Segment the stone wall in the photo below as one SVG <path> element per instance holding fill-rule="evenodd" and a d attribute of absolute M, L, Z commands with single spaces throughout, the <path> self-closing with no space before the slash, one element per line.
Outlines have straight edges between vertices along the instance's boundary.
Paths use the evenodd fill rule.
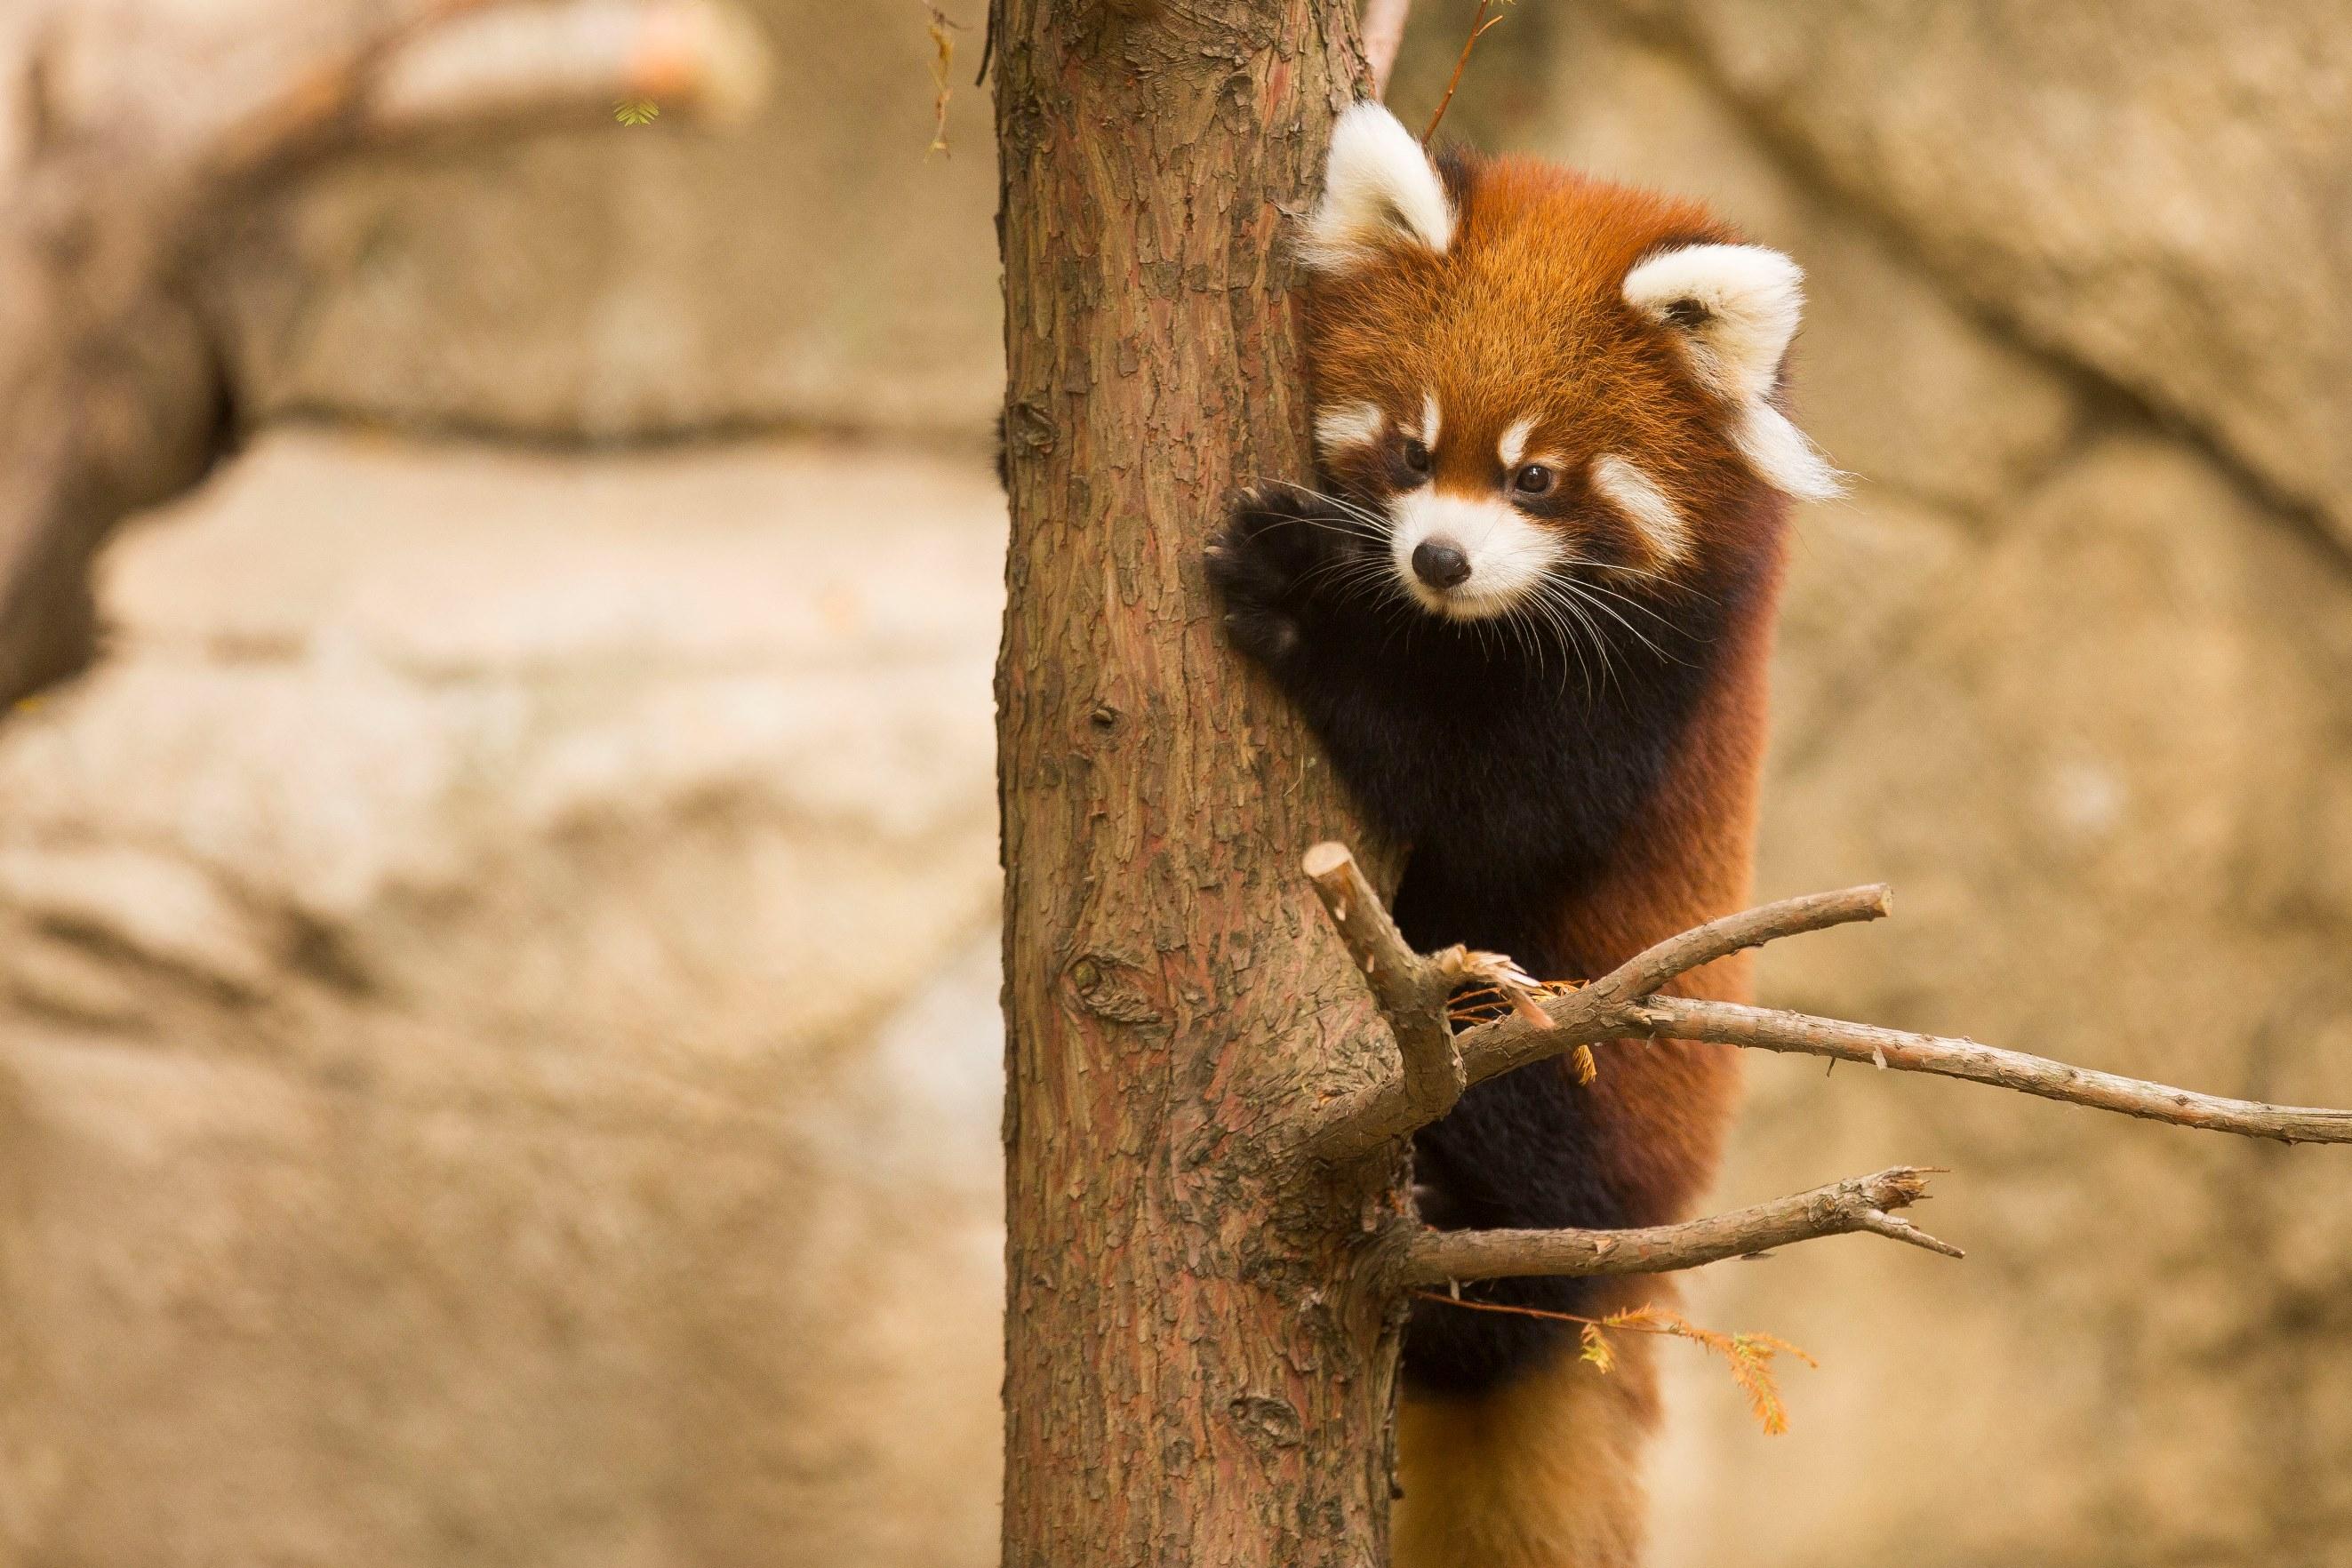
<path fill-rule="evenodd" d="M 929 153 L 935 121 L 925 13 L 919 5 L 827 5 L 816 0 L 739 0 L 769 34 L 775 74 L 766 109 L 745 131 L 713 135 L 674 118 L 483 146 L 428 143 L 403 156 L 339 167 L 250 226 L 236 261 L 205 280 L 232 333 L 237 384 L 256 417 L 301 414 L 574 444 L 771 430 L 977 430 L 994 416 L 1002 387 L 991 108 L 972 81 L 981 47 L 977 5 L 957 40 L 944 153 Z"/>
<path fill-rule="evenodd" d="M 986 108 L 962 34 L 947 160 L 933 158 L 921 12 L 765 0 L 785 74 L 777 107 L 740 142 L 656 126 L 338 170 L 253 229 L 247 264 L 210 279 L 254 410 L 562 443 L 780 430 L 791 439 L 603 458 L 285 431 L 183 513 L 125 539 L 107 573 L 113 660 L 0 733 L 0 1539 L 22 1562 L 782 1562 L 955 1568 L 992 1552 L 996 1262 L 988 689 L 1001 513 L 977 453 L 998 394 Z M 2231 1093 L 2352 1103 L 2352 461 L 2343 84 L 2352 36 L 2319 5 L 1527 2 L 1483 43 L 1449 129 L 1707 196 L 1811 275 L 1796 396 L 1854 494 L 1803 515 L 1782 648 L 1764 890 L 1892 879 L 1897 920 L 1786 945 L 1763 970 L 1772 1000 L 2001 1042 Z M 1794 1338 L 1824 1363 L 1788 1377 L 1794 1433 L 1764 1439 L 1717 1371 L 1684 1361 L 1658 1485 L 1663 1564 L 2106 1568 L 2336 1563 L 2352 1548 L 2352 1161 L 2126 1123 L 1961 1086 L 1760 1060 L 1724 1204 L 1906 1160 L 1950 1165 L 1931 1224 L 1973 1254 L 1958 1265 L 1857 1238 L 1708 1272 L 1692 1293 L 1698 1316 Z M 1425 115 L 1463 33 L 1466 3 L 1423 0 L 1392 101 Z M 891 432 L 885 446 L 812 444 L 809 430 Z"/>
<path fill-rule="evenodd" d="M 917 1564 L 974 1568 L 994 1560 L 1001 1243 L 990 674 L 1003 527 L 994 480 L 976 460 L 803 447 L 582 461 L 289 432 L 270 438 L 215 489 L 119 545 L 103 580 L 114 645 L 98 673 L 0 731 L 0 1562 L 186 1568 L 220 1563 Z"/>

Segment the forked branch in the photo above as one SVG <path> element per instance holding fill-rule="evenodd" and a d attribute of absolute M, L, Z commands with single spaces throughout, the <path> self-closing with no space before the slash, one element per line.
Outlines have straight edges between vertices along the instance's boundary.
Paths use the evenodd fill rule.
<path fill-rule="evenodd" d="M 1874 885 L 1787 900 L 1710 922 L 1659 943 L 1590 985 L 1565 992 L 1533 991 L 1514 994 L 1512 1017 L 1466 1029 L 1447 1045 L 1461 1060 L 1465 1085 L 1598 1041 L 1647 1035 L 1632 1008 L 1682 974 L 1743 950 L 1784 936 L 1883 916 L 1892 909 L 1887 889 Z M 1308 1137 L 1318 1154 L 1345 1158 L 1412 1132 L 1431 1121 L 1400 1079 L 1366 1087 L 1327 1106 Z M 1339 845 L 1319 845 L 1308 852 L 1310 879 L 1332 852 L 1347 855 Z"/>
<path fill-rule="evenodd" d="M 1892 909 L 1887 889 L 1871 886 L 1794 898 L 1716 920 L 1654 945 L 1601 978 L 1567 992 L 1537 985 L 1503 955 L 1449 952 L 1426 958 L 1412 954 L 1339 845 L 1318 845 L 1307 866 L 1399 1038 L 1403 1072 L 1324 1105 L 1304 1134 L 1307 1148 L 1320 1158 L 1349 1159 L 1408 1135 L 1444 1114 L 1469 1084 L 1601 1041 L 1670 1038 L 1813 1055 L 1958 1079 L 2176 1125 L 2295 1142 L 2352 1143 L 2352 1110 L 2284 1106 L 2211 1096 L 1979 1044 L 1766 1008 L 1658 994 L 1662 988 L 1701 966 L 1782 937 L 1885 916 Z M 1920 1195 L 1920 1172 L 1904 1167 L 1723 1215 L 1643 1231 L 1419 1232 L 1407 1246 L 1409 1283 L 1535 1274 L 1633 1273 L 1686 1268 L 1814 1237 L 1864 1231 L 1958 1255 L 1888 1212 Z M 1474 977 L 1496 984 L 1512 1002 L 1514 1015 L 1452 1034 L 1443 1014 L 1444 989 Z"/>
<path fill-rule="evenodd" d="M 1445 1005 L 1452 985 L 1436 959 L 1421 956 L 1405 941 L 1346 846 L 1326 841 L 1308 849 L 1301 865 L 1396 1039 L 1402 1069 L 1393 1085 L 1412 1114 L 1432 1122 L 1452 1109 L 1466 1084 Z"/>
<path fill-rule="evenodd" d="M 1407 943 L 1346 846 L 1328 841 L 1311 847 L 1302 866 L 1397 1040 L 1402 1069 L 1394 1088 L 1423 1126 L 1444 1115 L 1458 1100 L 1467 1082 L 1447 1008 L 1448 998 L 1462 985 L 1475 984 L 1492 988 L 1527 1026 L 1541 1034 L 1552 1026 L 1537 1001 L 1543 990 L 1507 956 L 1453 946 L 1433 954 L 1420 955 Z"/>
<path fill-rule="evenodd" d="M 1677 1038 L 1820 1056 L 1967 1079 L 2045 1098 L 2179 1125 L 2294 1142 L 2352 1143 L 2352 1110 L 2284 1106 L 2212 1096 L 1979 1044 L 1782 1011 L 1655 994 L 1665 984 L 1703 964 L 1785 936 L 1886 916 L 1892 902 L 1883 885 L 1793 898 L 1719 919 L 1659 942 L 1598 981 L 1566 993 L 1546 992 L 1531 1006 L 1546 1016 L 1548 1027 L 1521 1014 L 1466 1029 L 1453 1039 L 1468 1084 L 1588 1045 L 1613 1039 Z M 1396 1081 L 1369 1086 L 1324 1107 L 1308 1137 L 1318 1153 L 1346 1158 L 1423 1126 Z"/>
<path fill-rule="evenodd" d="M 665 110 L 688 110 L 709 121 L 737 121 L 757 106 L 766 71 L 765 49 L 753 26 L 741 13 L 710 0 L 572 0 L 559 5 L 482 6 L 410 42 L 389 59 L 366 104 L 366 131 L 380 137 L 413 134 L 450 128 L 478 129 L 514 121 L 608 115 L 615 100 L 649 99 Z"/>
<path fill-rule="evenodd" d="M 95 652 L 97 621 L 88 581 L 92 557 L 129 508 L 163 501 L 200 481 L 236 434 L 216 367 L 234 359 L 211 340 L 215 323 L 187 304 L 190 275 L 235 265 L 241 216 L 267 200 L 289 174 L 326 158 L 425 134 L 488 133 L 545 124 L 612 122 L 616 99 L 713 118 L 740 117 L 759 97 L 766 54 L 755 27 L 730 0 L 372 0 L 364 5 L 278 0 L 238 8 L 234 26 L 152 26 L 105 41 L 132 64 L 90 76 L 64 68 L 78 47 L 68 20 L 96 37 L 110 25 L 90 6 L 52 8 L 53 22 L 0 40 L 0 72 L 29 85 L 26 144 L 0 178 L 0 268 L 25 326 L 0 343 L 0 716 L 23 697 L 80 668 Z M 151 101 L 116 101 L 122 83 L 169 79 L 187 89 Z"/>

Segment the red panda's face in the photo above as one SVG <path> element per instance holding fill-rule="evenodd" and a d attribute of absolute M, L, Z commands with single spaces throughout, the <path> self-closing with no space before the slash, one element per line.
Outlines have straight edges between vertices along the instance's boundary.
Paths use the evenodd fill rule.
<path fill-rule="evenodd" d="M 1834 492 L 1834 475 L 1772 402 L 1800 305 L 1798 268 L 1777 252 L 1738 243 L 1700 208 L 1520 159 L 1436 168 L 1386 110 L 1366 103 L 1343 115 L 1300 253 L 1315 277 L 1309 297 L 1318 450 L 1326 471 L 1366 518 L 1368 541 L 1396 584 L 1423 608 L 1456 620 L 1482 620 L 1540 604 L 1564 582 L 1610 583 L 1612 590 L 1694 579 L 1752 514 L 1759 488 L 1808 498 Z"/>

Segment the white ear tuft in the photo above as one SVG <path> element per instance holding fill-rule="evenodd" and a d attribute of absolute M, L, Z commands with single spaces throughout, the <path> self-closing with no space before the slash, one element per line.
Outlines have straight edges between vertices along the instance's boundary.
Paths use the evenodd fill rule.
<path fill-rule="evenodd" d="M 1843 494 L 1843 478 L 1793 423 L 1769 404 L 1759 401 L 1748 404 L 1733 433 L 1735 443 L 1761 479 L 1793 500 L 1823 501 Z"/>
<path fill-rule="evenodd" d="M 1324 194 L 1307 222 L 1298 251 L 1307 265 L 1320 271 L 1339 271 L 1374 257 L 1384 245 L 1400 238 L 1442 255 L 1453 238 L 1454 213 L 1436 169 L 1413 136 L 1381 104 L 1366 101 L 1345 111 L 1337 123 L 1326 167 Z"/>
<path fill-rule="evenodd" d="M 1778 251 L 1750 245 L 1697 244 L 1664 252 L 1633 268 L 1623 283 L 1623 296 L 1635 309 L 1675 331 L 1696 374 L 1739 406 L 1731 437 L 1760 479 L 1795 500 L 1819 500 L 1843 494 L 1842 478 L 1797 426 L 1769 402 L 1801 313 L 1801 270 Z"/>
<path fill-rule="evenodd" d="M 1801 270 L 1780 252 L 1751 245 L 1698 244 L 1666 251 L 1635 266 L 1623 281 L 1623 296 L 1635 309 L 1679 331 L 1696 372 L 1727 396 L 1746 403 L 1769 395 L 1802 310 Z"/>

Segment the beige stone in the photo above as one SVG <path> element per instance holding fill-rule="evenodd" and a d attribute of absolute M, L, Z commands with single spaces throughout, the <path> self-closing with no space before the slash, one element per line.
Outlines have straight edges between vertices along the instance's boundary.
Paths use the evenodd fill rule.
<path fill-rule="evenodd" d="M 1767 995 L 1784 1004 L 1958 1034 L 2214 1090 L 2327 1104 L 2346 1089 L 2336 1041 L 2352 1010 L 2351 931 L 2315 901 L 2250 884 L 2247 866 L 2272 841 L 2314 847 L 2315 800 L 2352 791 L 2343 734 L 2352 668 L 2339 647 L 2352 589 L 2328 551 L 2244 500 L 2213 467 L 2149 435 L 2104 440 L 2040 487 L 1994 544 L 1962 547 L 1945 571 L 1889 581 L 1915 635 L 1867 665 L 1818 633 L 1801 571 L 1786 662 L 1833 661 L 1846 682 L 1808 735 L 1784 730 L 1768 801 L 1763 879 L 1768 893 L 1884 878 L 1898 889 L 1894 921 L 1782 945 L 1764 963 Z M 2342 1160 L 2132 1124 L 1972 1088 L 1797 1061 L 1762 1063 L 1723 1198 L 1747 1200 L 1901 1161 L 1953 1166 L 1923 1221 L 1973 1252 L 1965 1265 L 1850 1242 L 1706 1279 L 1696 1300 L 1710 1321 L 1787 1334 L 1823 1358 L 1822 1371 L 1790 1374 L 1795 1435 L 1764 1445 L 1707 1368 L 1687 1366 L 1663 1508 L 1675 1563 L 1786 1563 L 2243 1561 L 2352 1519 L 2277 1478 L 2341 1468 L 2352 1434 L 2339 1415 L 2276 1420 L 2277 1388 L 2336 1354 L 2286 1327 L 2316 1310 L 2334 1321 L 2352 1251 Z M 2105 1523 L 2120 1510 L 2135 1520 L 2131 1555 L 2119 1557 Z M 2304 867 L 2303 882 L 2341 883 L 2342 859 Z"/>
<path fill-rule="evenodd" d="M 990 678 L 1002 505 L 982 466 L 867 449 L 763 448 L 583 462 L 290 433 L 271 438 L 203 498 L 121 544 L 105 572 L 113 658 L 0 736 L 0 1560 L 86 1563 L 814 1561 L 856 1568 L 947 1568 L 993 1561 L 1001 1282 Z"/>
<path fill-rule="evenodd" d="M 956 34 L 945 154 L 929 153 L 934 123 L 929 39 L 922 8 L 749 0 L 774 47 L 770 104 L 743 132 L 708 133 L 671 119 L 496 144 L 427 147 L 338 168 L 257 221 L 207 283 L 220 300 L 245 399 L 263 416 L 292 410 L 410 426 L 599 441 L 757 427 L 950 430 L 978 441 L 1002 399 L 992 128 L 986 93 L 971 85 L 981 46 L 976 10 Z"/>
<path fill-rule="evenodd" d="M 2342 193 L 2352 175 L 2352 142 L 2342 134 L 2352 35 L 2329 0 L 2249 7 L 2106 0 L 2055 7 L 2023 0 L 1965 5 L 1892 5 L 1864 0 L 1792 6 L 1764 0 L 1618 0 L 1685 46 L 1825 182 L 1878 215 L 1963 295 L 2044 345 L 2199 427 L 2277 490 L 2322 510 L 2342 539 L 2352 539 L 2352 231 L 2343 220 Z"/>
<path fill-rule="evenodd" d="M 2043 470 L 2069 438 L 2079 415 L 2065 378 L 2011 342 L 1987 332 L 1876 232 L 1866 213 L 1799 180 L 1685 61 L 1582 9 L 1552 24 L 1562 36 L 1546 49 L 1540 112 L 1509 128 L 1507 140 L 1612 178 L 1701 197 L 1758 240 L 1784 247 L 1807 269 L 1808 311 L 1790 367 L 1799 419 L 1839 467 L 1934 505 L 1978 515 L 1996 510 L 2023 480 Z"/>
<path fill-rule="evenodd" d="M 1902 659 L 1919 634 L 1919 619 L 1979 557 L 1965 524 L 1952 514 L 1917 504 L 1883 488 L 1864 483 L 1843 498 L 1798 508 L 1791 533 L 1772 699 L 1774 744 L 1785 768 L 1834 742 L 1852 707 L 1873 688 L 1885 669 Z"/>

